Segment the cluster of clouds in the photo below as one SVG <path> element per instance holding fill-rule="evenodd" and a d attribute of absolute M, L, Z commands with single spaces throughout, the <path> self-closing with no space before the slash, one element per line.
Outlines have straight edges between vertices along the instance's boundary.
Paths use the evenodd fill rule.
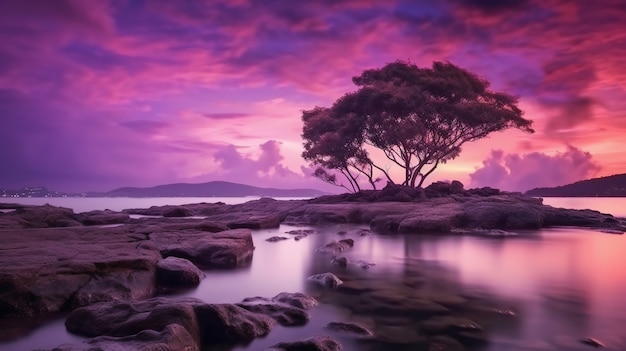
<path fill-rule="evenodd" d="M 584 1 L 550 0 L 447 0 L 439 2 L 404 0 L 327 0 L 294 4 L 284 1 L 237 0 L 124 2 L 103 0 L 86 2 L 78 0 L 38 1 L 4 0 L 0 17 L 0 164 L 0 187 L 45 185 L 63 190 L 105 190 L 124 185 L 153 185 L 167 182 L 225 179 L 266 186 L 323 186 L 309 175 L 301 155 L 300 110 L 327 104 L 353 88 L 350 78 L 360 72 L 401 58 L 423 66 L 446 59 L 489 79 L 495 88 L 520 96 L 528 118 L 535 119 L 538 133 L 532 136 L 533 151 L 514 146 L 489 154 L 491 146 L 481 146 L 480 156 L 457 161 L 482 166 L 471 178 L 473 182 L 496 181 L 504 188 L 530 187 L 545 178 L 544 186 L 561 177 L 562 183 L 572 175 L 583 177 L 597 172 L 575 164 L 603 164 L 602 172 L 612 172 L 625 164 L 615 158 L 613 145 L 600 146 L 599 141 L 618 140 L 626 130 L 626 90 L 626 42 L 621 24 L 626 20 L 626 8 L 621 0 Z M 534 180 L 518 165 L 540 159 L 562 165 Z M 564 163 L 561 156 L 587 152 L 593 152 L 593 162 L 574 158 Z M 508 181 L 487 177 L 498 172 L 498 165 L 508 171 Z M 547 151 L 566 147 L 566 151 L 550 157 Z"/>

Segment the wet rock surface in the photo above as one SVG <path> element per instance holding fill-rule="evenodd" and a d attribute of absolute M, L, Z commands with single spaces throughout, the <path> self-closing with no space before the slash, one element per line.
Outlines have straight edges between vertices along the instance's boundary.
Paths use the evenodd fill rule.
<path fill-rule="evenodd" d="M 318 336 L 307 339 L 298 341 L 290 342 L 282 342 L 272 346 L 268 349 L 264 351 L 343 351 L 343 346 L 339 342 L 332 338 L 328 336 Z"/>
<path fill-rule="evenodd" d="M 157 285 L 173 287 L 181 286 L 197 286 L 204 275 L 202 271 L 189 260 L 177 257 L 171 256 L 157 262 L 156 269 L 156 275 Z"/>

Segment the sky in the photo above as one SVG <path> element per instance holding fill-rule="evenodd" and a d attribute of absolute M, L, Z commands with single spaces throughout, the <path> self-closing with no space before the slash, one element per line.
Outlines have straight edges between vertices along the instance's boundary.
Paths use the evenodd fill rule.
<path fill-rule="evenodd" d="M 557 186 L 582 179 L 626 172 L 624 152 L 626 129 L 626 2 L 622 0 L 343 0 L 295 1 L 215 0 L 161 1 L 3 0 L 0 8 L 0 188 L 16 189 L 25 186 L 45 186 L 61 191 L 105 191 L 124 186 L 150 186 L 169 183 L 226 180 L 264 187 L 305 188 L 340 191 L 310 176 L 313 168 L 302 159 L 301 111 L 332 104 L 339 96 L 356 89 L 350 79 L 367 69 L 378 68 L 397 60 L 407 60 L 421 67 L 430 67 L 434 61 L 449 61 L 490 81 L 492 89 L 518 96 L 525 118 L 534 120 L 534 135 L 510 129 L 464 146 L 460 157 L 439 168 L 426 182 L 459 179 L 467 187 L 490 186 L 518 192 L 540 186 Z"/>

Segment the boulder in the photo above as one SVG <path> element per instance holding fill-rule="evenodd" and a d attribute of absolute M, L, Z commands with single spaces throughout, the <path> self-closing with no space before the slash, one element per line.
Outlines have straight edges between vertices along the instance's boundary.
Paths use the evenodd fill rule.
<path fill-rule="evenodd" d="M 119 337 L 134 335 L 144 330 L 162 330 L 171 324 L 177 324 L 183 327 L 191 336 L 197 345 L 220 343 L 237 343 L 249 341 L 257 337 L 267 335 L 274 324 L 272 319 L 263 315 L 252 313 L 236 305 L 224 304 L 206 304 L 201 300 L 193 298 L 153 298 L 133 303 L 127 302 L 101 303 L 79 308 L 71 312 L 65 323 L 68 331 L 85 336 L 98 336 L 103 335 Z"/>
<path fill-rule="evenodd" d="M 310 319 L 310 315 L 305 310 L 267 299 L 258 298 L 256 299 L 246 299 L 242 302 L 237 304 L 239 306 L 251 312 L 265 315 L 270 317 L 283 326 L 301 326 L 307 324 Z"/>
<path fill-rule="evenodd" d="M 272 346 L 265 351 L 342 351 L 343 349 L 342 345 L 339 342 L 328 336 L 318 336 L 307 339 L 293 342 L 283 342 L 276 344 Z"/>
<path fill-rule="evenodd" d="M 454 180 L 450 183 L 450 187 L 449 189 L 451 194 L 460 194 L 464 192 L 464 186 L 460 181 Z"/>
<path fill-rule="evenodd" d="M 331 263 L 340 267 L 345 268 L 347 267 L 348 263 L 348 259 L 345 257 L 337 257 L 332 259 Z"/>
<path fill-rule="evenodd" d="M 124 213 L 107 210 L 101 211 L 97 210 L 88 212 L 80 213 L 75 216 L 77 220 L 84 225 L 105 225 L 125 223 L 130 221 L 130 217 L 128 214 Z"/>
<path fill-rule="evenodd" d="M 360 325 L 352 323 L 336 322 L 331 322 L 326 325 L 327 329 L 343 333 L 355 335 L 360 336 L 371 336 L 374 334 L 370 330 Z"/>
<path fill-rule="evenodd" d="M 298 326 L 305 325 L 310 320 L 310 316 L 305 310 L 309 309 L 318 304 L 317 301 L 312 297 L 299 293 L 288 293 L 284 292 L 277 295 L 272 298 L 256 297 L 245 298 L 242 302 L 236 305 L 252 312 L 269 316 L 283 326 Z"/>
<path fill-rule="evenodd" d="M 101 301 L 133 300 L 150 297 L 154 293 L 156 264 L 161 257 L 156 249 L 141 245 L 144 240 L 120 227 L 114 228 L 79 227 L 24 230 L 3 230 L 0 236 L 0 267 L 3 267 L 0 276 L 0 285 L 2 289 L 0 296 L 0 317 L 31 315 L 54 312 Z"/>
<path fill-rule="evenodd" d="M 235 229 L 214 233 L 210 233 L 194 231 L 176 232 L 167 232 L 153 233 L 150 237 L 157 245 L 161 253 L 164 257 L 173 256 L 184 258 L 189 260 L 199 267 L 204 268 L 232 268 L 249 265 L 251 261 L 254 248 L 250 229 Z"/>
<path fill-rule="evenodd" d="M 162 212 L 162 216 L 165 217 L 189 217 L 193 215 L 191 211 L 190 210 L 186 208 L 181 206 L 182 207 L 175 207 L 166 209 Z"/>
<path fill-rule="evenodd" d="M 93 338 L 79 344 L 65 344 L 55 347 L 52 351 L 91 351 L 95 350 L 104 351 L 121 351 L 150 350 L 174 350 L 199 351 L 200 347 L 197 342 L 187 330 L 183 326 L 173 323 L 167 325 L 162 331 L 148 330 L 143 330 L 135 334 L 121 337 L 101 336 Z"/>
<path fill-rule="evenodd" d="M 11 212 L 4 214 L 0 223 L 0 228 L 40 228 L 63 227 L 80 226 L 82 224 L 76 220 L 76 216 L 72 210 L 68 208 L 58 207 L 47 205 L 41 206 L 31 206 L 18 208 Z"/>
<path fill-rule="evenodd" d="M 338 255 L 339 254 L 346 251 L 354 246 L 354 239 L 343 239 L 338 241 L 334 241 L 325 245 L 317 250 L 318 252 L 326 254 Z"/>
<path fill-rule="evenodd" d="M 277 214 L 270 213 L 264 214 L 253 214 L 243 213 L 240 217 L 226 221 L 229 228 L 235 229 L 239 228 L 258 229 L 262 229 L 279 228 L 281 221 L 281 216 Z"/>
<path fill-rule="evenodd" d="M 309 281 L 314 282 L 324 287 L 334 289 L 343 284 L 343 281 L 333 274 L 329 272 L 325 273 L 313 275 L 307 278 Z"/>
<path fill-rule="evenodd" d="M 288 239 L 287 237 L 279 236 L 273 236 L 264 240 L 271 242 L 277 242 L 285 240 L 289 240 Z"/>
<path fill-rule="evenodd" d="M 186 259 L 171 256 L 157 262 L 156 269 L 156 274 L 157 284 L 163 286 L 195 286 L 199 284 L 204 275 L 202 271 L 197 268 L 192 262 Z"/>

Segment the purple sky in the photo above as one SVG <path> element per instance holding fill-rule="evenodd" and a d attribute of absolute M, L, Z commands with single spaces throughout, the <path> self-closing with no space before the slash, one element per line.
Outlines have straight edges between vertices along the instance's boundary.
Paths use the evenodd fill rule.
<path fill-rule="evenodd" d="M 2 0 L 0 8 L 0 188 L 44 185 L 62 191 L 110 190 L 122 186 L 150 186 L 164 183 L 227 180 L 260 186 L 330 188 L 308 175 L 311 169 L 300 157 L 302 150 L 300 110 L 327 105 L 353 88 L 351 77 L 396 60 L 408 60 L 420 66 L 430 66 L 433 61 L 448 61 L 475 72 L 492 82 L 492 88 L 518 95 L 526 117 L 535 120 L 536 135 L 509 131 L 466 145 L 460 157 L 441 168 L 430 180 L 460 180 L 468 186 L 495 186 L 510 190 L 524 190 L 538 186 L 553 186 L 591 177 L 626 172 L 624 152 L 626 124 L 626 2 L 622 0 L 508 0 L 377 1 L 373 0 L 317 1 L 313 2 L 232 0 L 191 1 Z"/>

